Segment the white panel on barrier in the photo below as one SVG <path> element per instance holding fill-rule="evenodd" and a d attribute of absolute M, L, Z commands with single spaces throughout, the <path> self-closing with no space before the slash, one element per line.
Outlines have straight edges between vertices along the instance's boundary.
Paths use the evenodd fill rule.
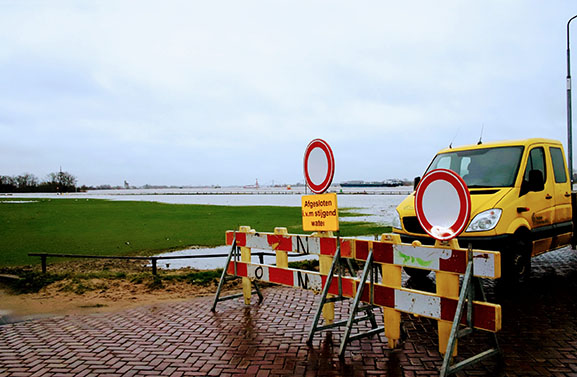
<path fill-rule="evenodd" d="M 268 267 L 264 266 L 249 264 L 247 264 L 247 274 L 249 278 L 254 279 L 265 281 L 270 281 L 269 275 L 269 271 Z"/>
<path fill-rule="evenodd" d="M 308 289 L 317 292 L 321 292 L 323 287 L 322 278 L 320 274 L 307 273 L 309 272 L 307 271 L 294 270 L 293 275 L 294 273 L 294 278 L 295 286 L 299 287 L 303 289 Z"/>
<path fill-rule="evenodd" d="M 496 276 L 495 264 L 495 254 L 490 253 L 473 252 L 473 264 L 474 268 L 475 276 L 485 276 L 492 277 Z"/>
<path fill-rule="evenodd" d="M 320 238 L 318 237 L 303 236 L 295 235 L 291 235 L 292 246 L 292 250 L 300 254 L 316 254 L 316 255 L 320 254 Z"/>
<path fill-rule="evenodd" d="M 247 234 L 246 241 L 246 247 L 259 249 L 268 250 L 272 248 L 268 242 L 268 238 L 266 234 L 262 235 L 258 234 Z"/>
<path fill-rule="evenodd" d="M 445 259 L 450 258 L 452 250 L 443 249 L 443 250 L 421 247 L 416 247 L 409 245 L 395 244 L 393 245 L 394 253 L 394 264 L 411 267 L 425 268 L 433 270 L 439 270 L 439 257 Z"/>
<path fill-rule="evenodd" d="M 395 290 L 395 309 L 406 312 L 424 316 L 434 318 L 441 318 L 441 298 L 436 296 L 432 296 L 421 294 L 417 292 L 412 292 L 399 290 Z"/>

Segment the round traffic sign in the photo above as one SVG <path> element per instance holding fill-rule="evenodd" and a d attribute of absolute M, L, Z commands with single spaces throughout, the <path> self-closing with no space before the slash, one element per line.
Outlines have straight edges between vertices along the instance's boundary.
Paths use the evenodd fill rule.
<path fill-rule="evenodd" d="M 334 157 L 330 146 L 323 139 L 313 139 L 308 145 L 305 151 L 304 160 L 304 173 L 306 182 L 311 191 L 317 194 L 322 194 L 330 187 L 334 175 L 335 167 Z"/>
<path fill-rule="evenodd" d="M 415 209 L 419 223 L 429 235 L 438 240 L 449 240 L 458 236 L 465 228 L 469 221 L 471 210 L 471 198 L 466 184 L 462 178 L 456 173 L 450 170 L 444 169 L 435 169 L 424 176 L 419 183 L 415 195 Z"/>

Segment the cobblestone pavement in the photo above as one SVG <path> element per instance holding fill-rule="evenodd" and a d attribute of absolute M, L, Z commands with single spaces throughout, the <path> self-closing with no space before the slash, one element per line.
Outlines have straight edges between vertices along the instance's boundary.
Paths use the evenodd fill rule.
<path fill-rule="evenodd" d="M 0 376 L 130 376 L 134 375 L 249 376 L 362 376 L 366 375 L 393 376 L 422 376 L 437 375 L 442 359 L 437 350 L 436 323 L 429 319 L 403 315 L 403 322 L 409 336 L 400 350 L 387 350 L 384 336 L 355 341 L 347 349 L 344 361 L 338 358 L 339 330 L 316 335 L 312 346 L 305 345 L 318 297 L 307 291 L 289 288 L 272 287 L 264 290 L 265 298 L 263 304 L 247 306 L 237 300 L 218 303 L 216 314 L 211 312 L 212 297 L 192 299 L 186 303 L 166 304 L 123 311 L 115 313 L 44 318 L 0 326 Z M 485 282 L 490 302 L 500 303 L 503 308 L 503 329 L 498 336 L 505 360 L 489 359 L 458 374 L 477 376 L 577 376 L 577 254 L 570 250 L 560 250 L 534 259 L 533 276 L 526 286 L 506 289 Z M 467 356 L 491 346 L 491 337 L 484 332 L 459 342 L 459 356 Z M 338 313 L 346 312 L 346 307 L 337 303 Z M 429 279 L 419 283 L 433 287 L 433 280 Z M 405 281 L 408 286 L 416 282 Z"/>

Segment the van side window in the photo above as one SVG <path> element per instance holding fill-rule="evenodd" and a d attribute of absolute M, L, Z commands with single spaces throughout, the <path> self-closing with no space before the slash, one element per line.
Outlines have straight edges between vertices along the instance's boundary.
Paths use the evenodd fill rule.
<path fill-rule="evenodd" d="M 550 150 L 554 173 L 556 183 L 563 183 L 567 182 L 567 178 L 564 160 L 563 154 L 560 148 L 555 147 L 551 147 Z"/>
<path fill-rule="evenodd" d="M 528 158 L 527 165 L 524 177 L 524 181 L 527 182 L 529 181 L 529 175 L 531 170 L 537 170 L 542 172 L 543 182 L 546 182 L 547 180 L 544 149 L 541 147 L 537 147 L 531 150 Z"/>

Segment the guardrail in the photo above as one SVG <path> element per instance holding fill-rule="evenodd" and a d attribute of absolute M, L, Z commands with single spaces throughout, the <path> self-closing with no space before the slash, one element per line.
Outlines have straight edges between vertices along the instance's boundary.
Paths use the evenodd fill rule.
<path fill-rule="evenodd" d="M 76 258 L 99 259 L 109 259 L 132 260 L 147 260 L 151 262 L 153 275 L 157 275 L 158 271 L 157 264 L 157 260 L 186 259 L 219 258 L 226 258 L 228 254 L 193 255 L 179 256 L 100 256 L 92 255 L 70 254 L 37 253 L 29 253 L 28 256 L 41 258 L 42 270 L 43 274 L 47 272 L 47 258 Z M 275 256 L 275 253 L 259 252 L 251 254 L 259 257 L 259 262 L 263 265 L 265 256 Z M 300 257 L 303 255 L 297 254 L 289 254 L 288 257 Z"/>

